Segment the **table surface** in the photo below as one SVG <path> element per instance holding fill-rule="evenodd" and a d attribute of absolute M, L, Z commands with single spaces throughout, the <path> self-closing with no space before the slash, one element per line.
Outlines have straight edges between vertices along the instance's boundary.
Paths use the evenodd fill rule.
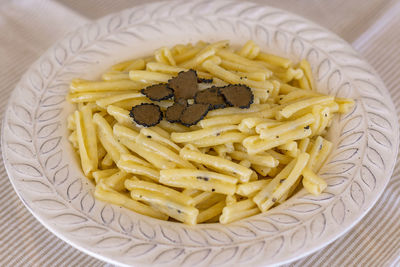
<path fill-rule="evenodd" d="M 21 76 L 38 57 L 58 39 L 77 27 L 110 13 L 137 5 L 155 1 L 121 0 L 59 0 L 55 1 L 35 0 L 0 0 L 0 118 L 2 118 L 10 94 Z M 329 1 L 315 0 L 252 0 L 257 2 L 287 10 L 312 20 L 336 33 L 351 44 L 377 71 L 390 91 L 398 115 L 400 110 L 400 46 L 400 0 L 371 0 L 367 1 L 355 0 L 333 0 Z M 398 163 L 389 184 L 382 197 L 374 207 L 352 230 L 323 249 L 288 265 L 293 266 L 400 266 L 400 186 L 400 169 Z M 111 266 L 77 250 L 56 237 L 46 229 L 29 213 L 15 193 L 9 181 L 0 154 L 0 266 Z"/>

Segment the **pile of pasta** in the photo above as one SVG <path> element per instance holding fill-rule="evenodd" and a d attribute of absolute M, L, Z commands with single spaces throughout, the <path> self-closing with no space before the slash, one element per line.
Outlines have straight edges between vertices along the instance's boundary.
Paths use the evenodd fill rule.
<path fill-rule="evenodd" d="M 76 79 L 71 82 L 68 100 L 77 104 L 77 110 L 68 117 L 69 139 L 79 156 L 83 173 L 96 184 L 95 198 L 125 207 L 141 214 L 164 220 L 172 220 L 189 224 L 218 222 L 225 224 L 266 211 L 283 202 L 303 187 L 312 194 L 318 195 L 327 187 L 326 182 L 317 174 L 332 149 L 332 143 L 323 137 L 331 123 L 335 113 L 346 113 L 354 104 L 353 100 L 326 95 L 317 92 L 309 64 L 305 59 L 296 64 L 292 60 L 260 51 L 260 47 L 252 41 L 237 49 L 232 48 L 227 40 L 210 44 L 200 41 L 195 44 L 179 44 L 171 48 L 161 47 L 152 56 L 122 62 L 113 66 L 96 81 Z M 195 69 L 199 77 L 213 82 L 200 84 L 200 90 L 215 85 L 244 84 L 250 87 L 254 95 L 254 101 L 248 109 L 230 107 L 209 111 L 206 117 L 193 126 L 189 127 L 163 120 L 157 126 L 144 127 L 135 123 L 129 115 L 129 110 L 135 105 L 153 102 L 140 93 L 140 89 L 153 84 L 166 82 L 180 72 Z M 163 111 L 173 104 L 173 100 L 164 100 L 157 103 Z"/>

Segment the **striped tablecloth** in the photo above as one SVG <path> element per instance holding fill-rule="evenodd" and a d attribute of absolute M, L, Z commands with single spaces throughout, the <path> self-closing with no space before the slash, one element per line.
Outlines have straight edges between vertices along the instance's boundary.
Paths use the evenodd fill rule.
<path fill-rule="evenodd" d="M 33 0 L 0 0 L 0 115 L 2 119 L 8 98 L 15 85 L 26 70 L 51 44 L 75 28 L 101 16 L 143 3 L 153 1 L 123 0 L 61 0 L 55 1 Z M 288 10 L 308 18 L 328 28 L 346 40 L 365 57 L 381 76 L 389 89 L 399 115 L 400 106 L 400 0 L 371 0 L 367 1 L 357 0 L 333 0 L 329 1 L 317 0 L 253 0 L 262 3 Z M 385 193 L 367 216 L 345 235 L 318 252 L 290 264 L 292 266 L 400 266 L 400 166 L 398 163 Z M 56 237 L 47 230 L 29 213 L 15 193 L 5 172 L 2 159 L 0 159 L 0 266 L 106 266 L 107 264 L 80 252 Z"/>

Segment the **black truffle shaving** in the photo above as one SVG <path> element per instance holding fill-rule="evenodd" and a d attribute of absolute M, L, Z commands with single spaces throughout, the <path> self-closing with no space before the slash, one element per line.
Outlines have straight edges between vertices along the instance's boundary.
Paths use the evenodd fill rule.
<path fill-rule="evenodd" d="M 165 100 L 171 98 L 174 94 L 174 90 L 170 88 L 169 89 L 168 84 L 160 83 L 161 84 L 157 84 L 149 86 L 143 89 L 141 89 L 141 93 L 143 94 L 151 100 L 154 101 L 158 101 Z"/>
<path fill-rule="evenodd" d="M 142 103 L 142 104 L 132 107 L 129 114 L 137 124 L 147 127 L 155 126 L 156 125 L 162 120 L 163 116 L 160 107 L 154 104 L 146 103 Z"/>
<path fill-rule="evenodd" d="M 196 124 L 206 116 L 210 108 L 210 105 L 206 104 L 193 104 L 187 106 L 182 113 L 180 120 L 181 124 L 182 124 L 186 126 L 191 126 Z"/>
<path fill-rule="evenodd" d="M 227 105 L 224 96 L 222 96 L 219 90 L 221 88 L 213 86 L 202 91 L 197 92 L 194 98 L 195 103 L 202 104 L 209 104 L 211 105 L 210 109 L 214 109 L 225 108 Z"/>
<path fill-rule="evenodd" d="M 187 105 L 186 101 L 184 102 L 180 101 L 181 103 L 175 102 L 172 106 L 168 107 L 166 111 L 165 112 L 165 119 L 170 122 L 172 123 L 179 122 L 182 114 Z"/>
<path fill-rule="evenodd" d="M 185 106 L 185 108 L 188 104 L 187 100 L 182 98 L 178 98 L 180 99 L 175 100 L 175 102 Z"/>
<path fill-rule="evenodd" d="M 207 79 L 209 78 L 202 78 L 198 77 L 197 79 L 198 83 L 212 83 L 213 82 L 213 78 Z"/>
<path fill-rule="evenodd" d="M 221 94 L 225 97 L 225 101 L 231 106 L 236 107 L 238 107 L 242 109 L 246 109 L 250 107 L 250 106 L 253 102 L 254 98 L 254 96 L 251 90 L 248 86 L 241 84 L 236 84 L 232 85 L 228 85 L 220 88 L 220 90 Z"/>
<path fill-rule="evenodd" d="M 179 72 L 177 76 L 173 78 L 168 81 L 168 86 L 174 91 L 174 95 L 175 101 L 182 98 L 185 99 L 192 99 L 198 90 L 197 75 L 196 71 L 192 69 L 188 70 L 190 71 L 185 71 Z"/>

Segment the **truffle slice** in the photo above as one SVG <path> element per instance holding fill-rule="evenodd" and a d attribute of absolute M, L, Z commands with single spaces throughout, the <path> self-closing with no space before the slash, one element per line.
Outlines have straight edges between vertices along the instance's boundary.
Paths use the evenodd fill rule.
<path fill-rule="evenodd" d="M 130 115 L 137 124 L 142 125 L 146 127 L 149 127 L 157 125 L 161 120 L 163 116 L 162 111 L 161 113 L 160 107 L 154 104 L 146 103 L 142 103 L 142 104 L 132 107 L 131 112 L 130 110 Z"/>
<path fill-rule="evenodd" d="M 198 90 L 197 78 L 197 74 L 195 70 L 191 70 L 184 72 L 180 72 L 177 76 L 169 80 L 168 84 L 169 86 L 174 92 L 175 101 L 176 101 L 181 98 L 186 99 L 192 99 Z"/>
<path fill-rule="evenodd" d="M 182 113 L 186 107 L 188 105 L 184 102 L 185 103 L 181 103 L 175 102 L 172 106 L 168 107 L 165 113 L 165 116 L 166 120 L 172 123 L 176 122 L 180 122 L 180 120 Z"/>
<path fill-rule="evenodd" d="M 198 83 L 212 83 L 213 81 L 213 79 L 211 78 L 207 79 L 209 78 L 204 78 L 198 77 L 197 79 Z"/>
<path fill-rule="evenodd" d="M 181 116 L 180 121 L 183 125 L 188 126 L 190 126 L 194 125 L 205 117 L 209 111 L 210 105 L 206 104 L 193 104 L 188 106 L 184 109 L 184 110 Z"/>
<path fill-rule="evenodd" d="M 225 98 L 226 102 L 230 105 L 234 107 L 238 107 L 243 109 L 245 108 L 249 108 L 250 106 L 253 102 L 254 96 L 251 90 L 248 86 L 241 84 L 238 84 L 234 85 L 228 85 L 219 89 L 221 93 Z"/>
<path fill-rule="evenodd" d="M 149 86 L 141 90 L 141 93 L 148 97 L 150 100 L 154 101 L 158 101 L 165 100 L 172 97 L 174 94 L 173 90 L 167 86 L 169 85 L 168 84 L 164 84 L 160 83 L 161 84 L 157 84 Z"/>
<path fill-rule="evenodd" d="M 226 107 L 226 103 L 224 97 L 220 94 L 219 89 L 218 87 L 213 86 L 213 87 L 197 92 L 194 99 L 195 103 L 202 104 L 209 104 L 211 105 L 210 109 L 215 109 L 222 108 Z"/>

